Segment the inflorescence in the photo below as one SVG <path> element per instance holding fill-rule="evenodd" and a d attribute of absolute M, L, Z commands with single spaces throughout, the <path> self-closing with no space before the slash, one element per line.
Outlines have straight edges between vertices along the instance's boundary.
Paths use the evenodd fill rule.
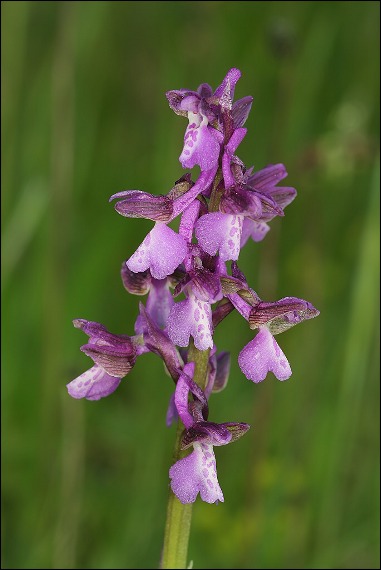
<path fill-rule="evenodd" d="M 246 433 L 250 426 L 241 422 L 215 423 L 208 421 L 210 395 L 224 389 L 228 380 L 231 359 L 227 352 L 217 352 L 213 337 L 216 326 L 233 310 L 237 310 L 257 334 L 241 351 L 238 357 L 239 366 L 246 377 L 256 383 L 263 381 L 270 370 L 280 381 L 288 379 L 292 372 L 288 361 L 274 337 L 304 320 L 316 317 L 320 313 L 307 301 L 294 297 L 286 297 L 274 302 L 263 301 L 249 285 L 237 262 L 241 248 L 251 239 L 260 242 L 270 229 L 269 223 L 275 216 L 284 216 L 284 210 L 296 196 L 295 188 L 277 185 L 288 175 L 283 164 L 274 164 L 256 172 L 246 166 L 235 153 L 248 131 L 244 126 L 252 105 L 253 97 L 247 96 L 233 103 L 235 86 L 242 73 L 233 67 L 215 91 L 207 84 L 201 84 L 196 91 L 184 89 L 170 91 L 166 94 L 171 110 L 189 119 L 184 138 L 184 145 L 179 159 L 184 169 L 201 168 L 197 179 L 194 183 L 189 172 L 182 176 L 166 195 L 154 195 L 138 190 L 123 191 L 111 196 L 110 201 L 116 200 L 115 209 L 121 216 L 153 220 L 154 226 L 133 255 L 122 266 L 121 275 L 124 287 L 130 294 L 147 295 L 146 305 L 140 304 L 133 336 L 111 334 L 102 324 L 81 319 L 72 322 L 90 338 L 80 349 L 94 361 L 93 366 L 66 386 L 71 397 L 98 400 L 114 392 L 133 367 L 137 357 L 147 352 L 154 352 L 164 361 L 166 371 L 175 383 L 175 389 L 169 403 L 166 420 L 167 426 L 179 419 L 184 426 L 181 449 L 194 448 L 190 454 L 176 462 L 170 469 L 171 489 L 182 503 L 194 502 L 198 494 L 208 503 L 217 503 L 224 500 L 217 476 L 213 447 L 231 443 Z M 208 367 L 203 387 L 194 381 L 195 363 L 191 360 L 190 349 L 191 344 L 199 351 L 208 351 Z M 181 215 L 178 234 L 167 225 Z M 182 294 L 182 301 L 173 300 Z"/>

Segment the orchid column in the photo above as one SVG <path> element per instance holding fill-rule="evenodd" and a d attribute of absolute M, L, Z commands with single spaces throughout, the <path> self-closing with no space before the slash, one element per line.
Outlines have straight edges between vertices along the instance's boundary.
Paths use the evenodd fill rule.
<path fill-rule="evenodd" d="M 216 505 L 225 499 L 218 481 L 214 448 L 234 442 L 247 432 L 250 426 L 243 422 L 209 422 L 209 400 L 227 386 L 231 358 L 227 352 L 218 352 L 214 340 L 214 330 L 231 311 L 237 310 L 257 334 L 239 353 L 238 362 L 243 374 L 254 383 L 262 381 L 271 371 L 279 381 L 291 377 L 291 366 L 274 337 L 302 321 L 317 316 L 318 312 L 309 302 L 290 296 L 273 302 L 263 301 L 251 287 L 237 264 L 241 248 L 251 239 L 260 242 L 270 229 L 269 222 L 276 216 L 283 216 L 285 207 L 297 196 L 294 188 L 277 185 L 288 174 L 283 164 L 274 164 L 256 172 L 245 166 L 235 153 L 247 132 L 244 126 L 252 105 L 252 97 L 245 97 L 233 103 L 235 87 L 240 75 L 239 69 L 231 69 L 216 90 L 204 83 L 195 91 L 183 89 L 167 92 L 167 98 L 172 111 L 188 119 L 180 161 L 184 169 L 200 168 L 199 176 L 193 181 L 190 172 L 185 173 L 166 195 L 154 195 L 138 190 L 120 192 L 111 196 L 118 213 L 126 217 L 147 218 L 155 224 L 137 249 L 122 266 L 121 275 L 124 287 L 129 293 L 148 297 L 145 305 L 140 303 L 133 336 L 113 335 L 101 324 L 77 318 L 73 324 L 89 335 L 89 342 L 80 348 L 95 362 L 90 369 L 68 384 L 69 394 L 75 398 L 98 400 L 113 393 L 134 365 L 137 357 L 147 352 L 153 352 L 163 360 L 166 372 L 175 385 L 165 418 L 168 427 L 174 422 L 178 424 L 173 466 L 169 469 L 170 489 L 164 544 L 161 562 L 161 568 L 186 568 L 192 504 L 199 494 L 202 501 Z M 175 232 L 168 224 L 180 215 L 179 233 Z"/>

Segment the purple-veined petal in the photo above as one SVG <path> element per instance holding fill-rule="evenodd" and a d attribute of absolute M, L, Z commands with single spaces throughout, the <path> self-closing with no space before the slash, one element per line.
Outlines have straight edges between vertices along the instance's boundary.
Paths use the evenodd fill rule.
<path fill-rule="evenodd" d="M 209 304 L 199 300 L 191 293 L 188 298 L 175 304 L 172 308 L 167 321 L 167 331 L 170 338 L 176 345 L 184 347 L 188 346 L 190 335 L 193 336 L 196 348 L 200 350 L 205 350 L 213 347 L 211 309 Z"/>
<path fill-rule="evenodd" d="M 187 116 L 189 111 L 182 108 L 182 104 L 183 100 L 187 98 L 191 98 L 195 105 L 193 110 L 194 114 L 198 112 L 198 105 L 195 100 L 198 99 L 199 104 L 199 97 L 197 93 L 193 91 L 185 89 L 181 89 L 179 90 L 171 90 L 166 93 L 166 97 L 168 101 L 170 108 L 177 114 L 183 116 Z"/>
<path fill-rule="evenodd" d="M 251 309 L 249 319 L 250 328 L 254 329 L 265 325 L 272 335 L 275 335 L 283 332 L 305 320 L 313 318 L 320 314 L 318 310 L 310 303 L 302 299 L 291 297 L 287 297 L 274 302 L 266 302 L 262 301 Z"/>
<path fill-rule="evenodd" d="M 227 189 L 221 199 L 219 208 L 221 212 L 234 215 L 237 214 L 241 214 L 246 216 L 250 216 L 254 218 L 261 218 L 263 210 L 262 206 L 262 202 L 257 193 L 247 190 L 243 187 L 233 187 Z"/>
<path fill-rule="evenodd" d="M 237 128 L 242 127 L 245 123 L 249 115 L 252 106 L 253 100 L 253 96 L 247 96 L 243 98 L 238 100 L 233 104 L 232 109 L 232 115 L 234 123 L 234 127 Z"/>
<path fill-rule="evenodd" d="M 82 319 L 74 319 L 73 322 L 74 327 L 80 329 L 89 336 L 89 342 L 97 342 L 97 344 L 100 340 L 105 344 L 112 345 L 115 336 L 115 342 L 119 341 L 118 340 L 118 335 L 114 335 L 107 330 L 105 326 L 99 323 Z"/>
<path fill-rule="evenodd" d="M 260 192 L 251 189 L 252 195 L 259 199 L 261 206 L 262 211 L 260 217 L 256 218 L 256 214 L 249 216 L 258 221 L 269 221 L 276 216 L 284 216 L 284 212 L 282 209 L 269 194 L 262 191 Z"/>
<path fill-rule="evenodd" d="M 283 209 L 287 206 L 294 200 L 297 195 L 296 189 L 292 187 L 282 187 L 274 186 L 273 188 L 267 189 L 265 193 L 273 199 L 277 204 L 277 205 Z"/>
<path fill-rule="evenodd" d="M 201 247 L 210 255 L 215 255 L 218 250 L 220 256 L 223 261 L 232 260 L 237 260 L 239 256 L 241 232 L 243 220 L 243 216 L 225 214 L 218 212 L 213 212 L 200 217 L 195 226 L 195 233 Z"/>
<path fill-rule="evenodd" d="M 191 379 L 193 377 L 195 365 L 192 361 L 189 363 L 185 364 L 184 368 L 180 375 L 176 385 L 174 400 L 176 409 L 181 420 L 187 429 L 193 424 L 193 418 L 189 410 L 188 405 L 188 397 L 190 389 L 189 383 L 186 381 L 188 375 Z"/>
<path fill-rule="evenodd" d="M 161 357 L 171 377 L 177 382 L 183 362 L 176 348 L 173 343 L 168 337 L 165 331 L 161 330 L 151 318 L 143 304 L 139 305 L 141 320 L 138 322 L 143 334 L 145 346 L 152 352 Z"/>
<path fill-rule="evenodd" d="M 191 242 L 193 234 L 194 225 L 198 218 L 201 204 L 199 200 L 195 199 L 191 203 L 184 211 L 182 215 L 179 230 L 179 234 L 182 235 L 187 242 Z"/>
<path fill-rule="evenodd" d="M 200 101 L 200 97 L 196 94 L 192 95 L 189 95 L 183 98 L 179 106 L 180 110 L 188 112 L 192 112 L 194 114 L 198 114 L 199 110 Z"/>
<path fill-rule="evenodd" d="M 166 426 L 169 427 L 175 422 L 178 420 L 178 414 L 175 403 L 175 393 L 174 391 L 170 398 L 167 410 L 166 417 Z"/>
<path fill-rule="evenodd" d="M 179 403 L 180 408 L 178 408 L 179 414 L 181 409 L 186 410 L 186 420 L 189 420 L 188 411 L 191 415 L 193 421 L 187 423 L 181 418 L 184 424 L 188 428 L 193 422 L 207 420 L 209 412 L 207 398 L 205 393 L 197 383 L 193 379 L 195 362 L 187 362 L 180 374 L 177 384 L 178 388 L 178 392 L 175 391 L 175 398 L 176 408 Z M 190 391 L 194 399 L 188 402 L 188 395 Z"/>
<path fill-rule="evenodd" d="M 244 299 L 237 293 L 233 293 L 229 295 L 228 296 L 229 300 L 231 301 L 238 312 L 242 315 L 245 320 L 248 320 L 249 318 L 252 307 L 253 306 Z"/>
<path fill-rule="evenodd" d="M 221 299 L 222 299 L 222 291 L 220 279 L 217 273 L 214 273 L 203 267 L 192 271 L 192 282 L 191 280 L 192 291 L 199 300 L 207 302 L 211 304 Z"/>
<path fill-rule="evenodd" d="M 249 430 L 251 426 L 249 424 L 241 422 L 226 422 L 219 425 L 221 425 L 222 426 L 230 432 L 231 436 L 230 444 L 242 437 Z"/>
<path fill-rule="evenodd" d="M 198 121 L 198 116 L 190 113 L 190 121 L 184 137 L 184 145 L 183 150 L 179 158 L 183 168 L 192 168 L 196 165 L 199 165 L 202 172 L 207 171 L 217 166 L 220 150 L 220 145 L 213 133 L 214 129 L 208 127 L 206 116 L 200 124 Z"/>
<path fill-rule="evenodd" d="M 203 501 L 210 503 L 224 502 L 223 494 L 218 482 L 216 468 L 216 464 L 212 445 L 194 443 L 194 450 L 191 454 L 175 463 L 170 469 L 169 473 L 172 491 L 183 504 L 194 503 L 199 492 Z"/>
<path fill-rule="evenodd" d="M 123 284 L 125 288 L 129 293 L 137 295 L 144 295 L 148 293 L 150 288 L 151 282 L 151 276 L 148 270 L 138 273 L 130 271 L 127 266 L 125 262 L 123 262 L 121 270 L 121 276 Z"/>
<path fill-rule="evenodd" d="M 212 87 L 208 84 L 206 83 L 202 83 L 204 84 L 200 84 L 197 90 L 197 92 L 200 96 L 202 98 L 206 99 L 212 96 L 213 92 L 213 91 Z"/>
<path fill-rule="evenodd" d="M 233 133 L 228 143 L 225 147 L 222 162 L 222 169 L 225 186 L 225 188 L 229 188 L 235 185 L 235 179 L 231 171 L 231 163 L 233 154 L 240 144 L 247 133 L 247 129 L 243 128 L 237 128 Z"/>
<path fill-rule="evenodd" d="M 273 372 L 278 380 L 286 380 L 291 376 L 292 372 L 290 366 L 286 357 L 270 332 L 265 327 L 260 329 L 258 333 L 254 339 L 246 345 L 240 353 L 238 359 L 239 366 L 246 377 L 256 383 L 263 381 L 266 377 L 269 371 Z"/>
<path fill-rule="evenodd" d="M 244 218 L 243 225 L 241 237 L 241 248 L 245 245 L 250 237 L 256 242 L 262 241 L 270 229 L 270 227 L 267 223 L 254 221 L 249 218 Z"/>
<path fill-rule="evenodd" d="M 215 381 L 216 376 L 217 362 L 216 349 L 215 344 L 209 354 L 208 371 L 206 385 L 205 384 L 204 392 L 207 399 L 208 399 L 213 389 Z"/>
<path fill-rule="evenodd" d="M 67 386 L 68 392 L 73 398 L 78 399 L 85 398 L 89 400 L 98 400 L 109 395 L 114 392 L 121 382 L 121 378 L 109 376 L 100 366 L 96 365 L 91 368 L 72 381 Z"/>
<path fill-rule="evenodd" d="M 232 156 L 240 144 L 247 133 L 247 129 L 245 128 L 236 128 L 229 141 L 225 148 L 225 152 L 229 155 Z"/>
<path fill-rule="evenodd" d="M 217 171 L 217 166 L 214 166 L 211 170 L 201 173 L 195 184 L 185 193 L 180 196 L 174 200 L 173 208 L 173 212 L 172 219 L 176 217 L 186 209 L 195 199 L 199 194 L 204 193 L 206 194 L 214 179 L 215 175 Z"/>
<path fill-rule="evenodd" d="M 127 374 L 135 363 L 137 353 L 136 338 L 125 335 L 117 335 L 109 332 L 103 324 L 82 319 L 76 319 L 72 321 L 76 328 L 79 328 L 89 336 L 89 340 L 88 344 L 82 346 L 81 350 L 106 369 L 111 375 L 122 377 L 126 374 L 122 373 L 125 369 Z M 103 365 L 100 361 L 104 360 Z"/>
<path fill-rule="evenodd" d="M 273 165 L 269 165 L 263 169 L 256 172 L 247 178 L 247 185 L 253 189 L 257 190 L 266 191 L 264 190 L 275 186 L 279 181 L 287 177 L 287 172 L 285 166 L 282 164 L 277 164 Z"/>
<path fill-rule="evenodd" d="M 152 279 L 151 286 L 147 300 L 146 309 L 148 313 L 158 327 L 165 328 L 170 311 L 175 302 L 169 289 L 169 283 L 168 279 L 164 279 L 160 280 Z"/>
<path fill-rule="evenodd" d="M 88 344 L 81 346 L 81 351 L 91 358 L 94 362 L 96 364 L 103 368 L 110 376 L 122 378 L 130 372 L 136 361 L 136 350 L 134 345 L 131 340 L 126 340 L 125 344 L 120 346 L 113 346 L 93 344 Z"/>
<path fill-rule="evenodd" d="M 230 107 L 231 109 L 231 104 L 234 97 L 234 93 L 236 84 L 240 78 L 241 74 L 240 70 L 236 68 L 233 68 L 229 70 L 220 86 L 216 89 L 214 93 L 214 97 L 223 98 L 222 104 L 223 102 L 227 106 L 226 102 L 230 102 Z"/>
<path fill-rule="evenodd" d="M 218 446 L 226 445 L 232 440 L 232 435 L 228 429 L 224 425 L 206 421 L 200 421 L 195 423 L 194 423 L 183 433 L 181 441 L 181 450 L 186 449 L 195 443 L 203 443 Z"/>
<path fill-rule="evenodd" d="M 213 386 L 212 392 L 215 393 L 221 392 L 226 386 L 228 381 L 230 370 L 230 354 L 227 352 L 222 352 L 217 355 L 217 363 L 216 374 Z"/>
<path fill-rule="evenodd" d="M 133 218 L 142 218 L 149 219 L 154 221 L 167 222 L 170 220 L 173 212 L 173 203 L 171 199 L 164 195 L 157 196 L 136 190 L 131 190 L 118 193 L 111 196 L 110 201 L 114 199 L 119 198 L 118 202 L 114 206 L 116 211 L 123 216 Z"/>
<path fill-rule="evenodd" d="M 163 279 L 174 272 L 177 267 L 184 259 L 187 252 L 187 246 L 184 238 L 175 232 L 165 224 L 157 222 L 154 227 L 134 254 L 127 260 L 126 264 L 129 269 L 134 272 L 142 272 L 149 268 L 152 275 L 155 279 Z"/>

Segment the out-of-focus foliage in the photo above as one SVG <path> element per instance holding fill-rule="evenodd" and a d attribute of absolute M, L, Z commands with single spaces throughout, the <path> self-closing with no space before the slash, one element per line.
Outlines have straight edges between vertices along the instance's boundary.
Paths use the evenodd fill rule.
<path fill-rule="evenodd" d="M 231 66 L 243 70 L 235 97 L 253 94 L 254 103 L 240 155 L 247 165 L 285 162 L 289 173 L 288 184 L 298 188 L 298 196 L 261 244 L 248 244 L 239 259 L 252 287 L 267 301 L 291 295 L 309 299 L 322 315 L 278 337 L 294 371 L 290 380 L 281 384 L 271 376 L 259 386 L 245 380 L 237 365 L 237 354 L 253 335 L 240 316 L 231 314 L 215 332 L 219 350 L 232 352 L 232 372 L 227 389 L 211 399 L 211 421 L 248 421 L 254 428 L 235 445 L 217 449 L 217 465 L 226 503 L 215 506 L 196 502 L 189 552 L 196 568 L 379 568 L 379 387 L 378 372 L 379 84 L 379 2 L 198 2 L 2 2 L 2 212 L 3 216 L 2 295 L 3 332 L 2 431 L 3 488 L 2 563 L 3 568 L 157 568 L 161 550 L 174 430 L 165 428 L 165 412 L 172 387 L 157 356 L 145 354 L 114 395 L 98 402 L 74 401 L 67 395 L 65 384 L 91 365 L 79 349 L 86 337 L 71 325 L 73 317 L 100 321 L 116 333 L 132 334 L 139 299 L 124 292 L 119 274 L 122 261 L 131 255 L 152 224 L 120 217 L 108 202 L 109 195 L 127 188 L 165 194 L 183 173 L 178 161 L 186 121 L 170 112 L 164 91 L 208 82 L 216 87 Z"/>

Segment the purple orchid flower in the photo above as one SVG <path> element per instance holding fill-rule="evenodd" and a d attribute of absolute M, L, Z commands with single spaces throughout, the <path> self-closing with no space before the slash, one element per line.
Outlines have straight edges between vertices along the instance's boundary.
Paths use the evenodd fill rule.
<path fill-rule="evenodd" d="M 226 352 L 222 352 L 217 354 L 215 345 L 210 353 L 209 359 L 207 383 L 204 393 L 207 400 L 211 394 L 221 392 L 226 387 L 228 380 L 230 369 L 230 354 Z M 166 424 L 169 428 L 179 417 L 176 406 L 175 399 L 176 392 L 173 392 L 170 398 L 166 416 Z"/>
<path fill-rule="evenodd" d="M 289 187 L 279 187 L 275 185 L 287 176 L 287 171 L 283 164 L 277 164 L 275 165 L 270 165 L 252 175 L 252 168 L 244 174 L 243 180 L 244 188 L 249 192 L 259 193 L 268 198 L 271 202 L 277 206 L 278 210 L 270 207 L 264 207 L 261 212 L 260 216 L 254 216 L 246 217 L 244 221 L 241 239 L 241 248 L 245 245 L 250 236 L 256 242 L 262 241 L 270 228 L 267 222 L 279 214 L 279 209 L 283 212 L 285 207 L 293 201 L 297 194 L 295 188 Z"/>
<path fill-rule="evenodd" d="M 273 335 L 279 334 L 305 320 L 313 318 L 319 315 L 319 311 L 310 303 L 302 299 L 291 297 L 287 297 L 271 303 L 261 301 L 253 291 L 254 296 L 252 304 L 248 303 L 237 293 L 229 295 L 229 299 L 241 314 L 249 323 L 252 330 L 258 327 L 259 331 L 255 338 L 246 345 L 239 354 L 238 361 L 240 368 L 247 378 L 257 383 L 265 379 L 269 371 L 273 372 L 277 379 L 282 380 L 288 379 L 292 373 L 288 360 L 277 343 Z"/>
<path fill-rule="evenodd" d="M 243 436 L 251 426 L 244 423 L 226 423 L 218 424 L 205 421 L 201 411 L 200 390 L 192 381 L 194 370 L 194 363 L 186 363 L 177 383 L 174 400 L 180 418 L 187 430 L 183 433 L 181 449 L 186 449 L 193 445 L 193 450 L 191 454 L 176 462 L 170 469 L 169 473 L 172 491 L 183 504 L 192 503 L 196 500 L 198 493 L 203 501 L 210 503 L 224 502 L 224 497 L 217 478 L 216 463 L 213 447 L 227 444 Z M 189 392 L 196 394 L 196 403 L 192 406 L 187 405 Z"/>
<path fill-rule="evenodd" d="M 184 168 L 192 168 L 196 165 L 200 166 L 201 172 L 212 170 L 217 170 L 220 153 L 224 140 L 221 130 L 226 130 L 225 135 L 229 134 L 230 138 L 234 129 L 234 121 L 232 117 L 232 103 L 234 95 L 235 86 L 241 75 L 238 69 L 233 68 L 228 72 L 220 86 L 212 93 L 211 87 L 207 84 L 202 84 L 196 92 L 183 89 L 167 92 L 167 98 L 170 106 L 177 114 L 187 116 L 189 121 L 184 138 L 184 146 L 179 160 Z M 245 102 L 241 99 L 235 109 L 236 123 L 241 126 L 245 121 L 251 106 L 252 98 L 246 98 Z M 225 151 L 228 155 L 231 150 L 228 144 Z M 231 146 L 233 147 L 236 139 L 232 139 Z M 237 133 L 236 138 L 240 137 L 242 133 Z M 238 128 L 238 132 L 246 130 Z"/>
<path fill-rule="evenodd" d="M 69 383 L 67 387 L 69 394 L 76 399 L 85 398 L 89 400 L 98 400 L 114 392 L 119 385 L 122 378 L 128 374 L 134 365 L 137 356 L 143 352 L 143 343 L 141 337 L 129 337 L 125 335 L 116 335 L 111 333 L 101 324 L 77 318 L 73 323 L 75 327 L 83 330 L 89 337 L 89 342 L 81 347 L 82 351 L 94 361 L 95 365 L 87 371 Z"/>
<path fill-rule="evenodd" d="M 174 300 L 170 291 L 171 281 L 169 277 L 159 280 L 153 278 L 148 270 L 143 272 L 135 273 L 129 270 L 125 263 L 123 263 L 121 271 L 122 282 L 126 290 L 132 294 L 141 295 L 148 294 L 146 305 L 146 310 L 155 323 L 161 328 L 165 328 L 168 316 L 171 309 L 174 304 Z M 139 315 L 135 323 L 135 330 L 136 334 L 142 334 L 142 327 L 140 323 L 141 318 Z"/>

